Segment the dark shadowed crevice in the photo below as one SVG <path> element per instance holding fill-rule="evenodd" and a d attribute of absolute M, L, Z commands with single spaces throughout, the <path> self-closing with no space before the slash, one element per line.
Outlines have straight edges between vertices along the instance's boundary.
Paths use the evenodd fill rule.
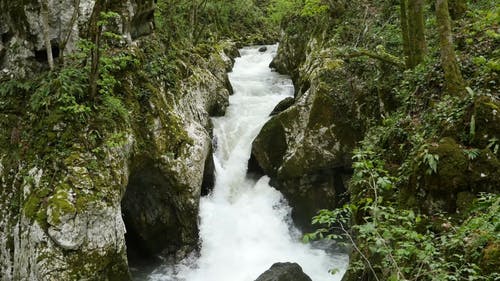
<path fill-rule="evenodd" d="M 209 194 L 213 189 L 215 184 L 215 166 L 213 156 L 212 149 L 211 149 L 205 161 L 204 171 L 201 192 L 201 196 L 205 196 Z"/>
<path fill-rule="evenodd" d="M 3 44 L 7 44 L 13 37 L 15 35 L 11 32 L 6 32 L 1 34 L 1 40 Z"/>
<path fill-rule="evenodd" d="M 250 156 L 249 161 L 248 159 L 247 173 L 249 177 L 257 179 L 264 175 L 265 175 L 265 173 L 261 166 L 260 166 L 253 153 Z"/>
<path fill-rule="evenodd" d="M 131 36 L 133 40 L 137 39 L 137 38 L 151 34 L 154 30 L 154 7 L 149 7 L 144 10 L 138 12 L 134 17 L 131 22 Z"/>
<path fill-rule="evenodd" d="M 182 244 L 179 219 L 173 202 L 172 185 L 159 168 L 155 167 L 154 163 L 150 159 L 142 162 L 140 166 L 132 170 L 126 191 L 121 203 L 123 218 L 127 232 L 125 236 L 127 247 L 127 255 L 131 266 L 139 266 L 156 261 L 160 254 L 175 252 Z"/>
<path fill-rule="evenodd" d="M 34 51 L 35 55 L 35 60 L 41 63 L 45 63 L 44 64 L 48 63 L 47 51 L 46 49 L 42 49 L 40 50 L 36 50 Z M 53 59 L 55 59 L 59 57 L 60 53 L 60 49 L 58 44 L 56 42 L 54 45 L 54 42 L 51 46 Z"/>

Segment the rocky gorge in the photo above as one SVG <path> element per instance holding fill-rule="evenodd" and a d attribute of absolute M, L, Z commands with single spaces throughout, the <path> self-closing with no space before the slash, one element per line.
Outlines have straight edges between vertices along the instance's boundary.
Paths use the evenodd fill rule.
<path fill-rule="evenodd" d="M 471 280 L 496 280 L 499 275 L 498 196 L 500 183 L 499 138 L 498 9 L 492 1 L 409 1 L 278 0 L 262 1 L 86 0 L 64 1 L 46 0 L 0 1 L 0 280 L 132 280 L 130 267 L 167 261 L 173 263 L 198 258 L 203 270 L 203 244 L 222 249 L 228 263 L 253 258 L 250 252 L 233 253 L 237 246 L 250 242 L 303 251 L 291 257 L 322 256 L 329 249 L 321 262 L 306 257 L 303 264 L 281 263 L 295 260 L 279 260 L 256 280 L 309 280 L 300 267 L 319 268 L 326 274 L 324 261 L 343 261 L 332 252 L 351 250 L 349 267 L 342 280 L 454 280 L 467 277 Z M 214 136 L 214 117 L 223 116 L 235 97 L 228 75 L 243 44 L 258 44 L 248 61 L 274 53 L 273 46 L 259 46 L 279 40 L 279 47 L 270 67 L 276 72 L 290 76 L 295 93 L 278 103 L 251 144 L 251 155 L 234 195 L 214 196 L 215 179 L 235 164 L 217 159 L 218 140 Z M 251 78 L 234 91 L 253 91 L 251 100 L 274 92 L 259 85 L 277 73 L 251 72 L 248 65 L 239 68 Z M 252 215 L 268 208 L 281 218 L 261 230 L 264 221 Z M 337 241 L 297 246 L 301 231 L 312 232 L 303 236 L 306 242 L 324 238 Z M 225 240 L 214 246 L 199 237 L 208 232 Z M 175 280 L 180 270 L 176 269 L 148 280 Z M 266 232 L 284 224 L 285 234 L 275 241 Z M 253 107 L 246 99 L 243 107 L 225 117 L 245 118 L 243 112 Z M 225 212 L 234 215 L 231 225 L 219 224 Z M 236 227 L 257 222 L 251 232 Z M 229 208 L 235 205 L 254 213 L 246 214 Z M 218 232 L 206 226 L 205 221 L 215 222 Z M 249 195 L 259 191 L 261 196 L 247 202 Z M 246 242 L 239 233 L 253 234 Z M 269 96 L 266 107 L 276 98 Z"/>
<path fill-rule="evenodd" d="M 57 109 L 38 115 L 40 127 L 33 126 L 34 111 L 22 111 L 23 104 L 12 98 L 7 102 L 2 102 L 2 146 L 0 160 L 1 197 L 0 272 L 1 280 L 130 280 L 126 251 L 130 258 L 153 258 L 161 252 L 181 256 L 197 247 L 198 239 L 197 215 L 200 193 L 209 191 L 213 174 L 211 128 L 209 116 L 223 114 L 231 91 L 226 72 L 230 69 L 237 50 L 233 44 L 228 43 L 217 49 L 208 50 L 205 57 L 193 55 L 194 64 L 189 66 L 189 73 L 175 89 L 167 87 L 165 80 L 158 79 L 145 81 L 133 71 L 123 73 L 118 93 L 127 99 L 125 108 L 135 118 L 126 118 L 119 124 L 107 124 L 97 118 L 89 118 L 85 123 L 76 125 L 61 117 Z M 2 37 L 5 50 L 2 54 L 2 75 L 12 77 L 27 77 L 31 72 L 48 67 L 44 34 L 49 36 L 53 59 L 57 60 L 76 52 L 78 39 L 82 38 L 92 17 L 95 1 L 78 1 L 64 5 L 56 1 L 49 1 L 46 8 L 42 0 L 24 3 L 2 1 Z M 115 27 L 124 47 L 133 57 L 146 55 L 141 49 L 152 40 L 154 2 L 150 1 L 130 1 L 126 3 L 117 2 L 110 8 L 121 15 Z M 43 22 L 44 8 L 58 13 L 49 12 L 47 27 Z M 141 100 L 136 98 L 137 90 L 148 96 Z"/>

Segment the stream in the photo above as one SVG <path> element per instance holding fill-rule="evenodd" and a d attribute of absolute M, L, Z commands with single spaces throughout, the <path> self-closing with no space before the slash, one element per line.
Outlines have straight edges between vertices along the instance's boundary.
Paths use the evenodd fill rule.
<path fill-rule="evenodd" d="M 257 46 L 240 49 L 241 57 L 237 58 L 233 70 L 229 75 L 235 93 L 229 98 L 230 103 L 225 116 L 213 118 L 216 149 L 214 155 L 216 170 L 216 183 L 212 193 L 202 198 L 200 204 L 200 228 L 201 252 L 188 258 L 175 265 L 165 264 L 155 269 L 143 279 L 153 281 L 252 281 L 276 262 L 297 262 L 314 281 L 340 281 L 349 260 L 345 254 L 328 252 L 329 247 L 301 243 L 301 234 L 293 225 L 290 215 L 291 210 L 280 192 L 269 185 L 269 178 L 265 176 L 259 179 L 247 176 L 247 163 L 250 156 L 252 142 L 269 117 L 270 113 L 279 101 L 293 95 L 293 86 L 289 77 L 273 72 L 268 66 L 276 53 L 277 45 L 270 45 L 265 52 L 259 52 Z M 336 275 L 330 275 L 329 270 L 334 268 L 341 269 Z"/>

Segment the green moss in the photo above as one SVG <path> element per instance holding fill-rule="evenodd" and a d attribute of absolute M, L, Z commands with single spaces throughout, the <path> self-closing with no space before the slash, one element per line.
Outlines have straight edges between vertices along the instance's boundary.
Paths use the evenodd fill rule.
<path fill-rule="evenodd" d="M 47 208 L 47 199 L 51 191 L 47 188 L 40 188 L 35 190 L 31 193 L 26 201 L 23 206 L 23 212 L 26 217 L 35 221 L 43 228 L 46 229 L 47 225 L 47 216 L 46 212 Z"/>
<path fill-rule="evenodd" d="M 457 195 L 456 206 L 457 204 L 457 211 L 463 214 L 467 212 L 472 206 L 473 202 L 476 198 L 476 197 L 473 193 L 469 192 L 459 192 Z"/>
<path fill-rule="evenodd" d="M 117 252 L 114 250 L 109 249 L 101 252 L 107 254 L 102 254 L 98 251 L 92 251 L 83 255 L 76 253 L 68 254 L 68 261 L 70 265 L 69 273 L 73 280 L 79 280 L 83 278 L 94 281 L 104 280 L 113 281 L 126 281 L 131 279 L 125 257 L 127 255 L 123 252 Z"/>
<path fill-rule="evenodd" d="M 496 101 L 488 96 L 480 96 L 475 100 L 474 105 L 474 117 L 475 122 L 474 127 L 474 137 L 472 143 L 476 146 L 482 148 L 486 147 L 489 143 L 491 139 L 495 138 L 500 139 L 500 102 Z"/>
<path fill-rule="evenodd" d="M 313 130 L 324 128 L 328 128 L 331 124 L 335 122 L 334 118 L 335 114 L 334 111 L 334 107 L 335 101 L 331 97 L 320 92 L 321 93 L 317 93 L 311 108 L 307 127 Z"/>
<path fill-rule="evenodd" d="M 437 167 L 437 172 L 426 176 L 426 185 L 429 190 L 440 190 L 448 192 L 452 192 L 456 190 L 463 190 L 467 185 L 467 177 L 468 161 L 461 148 L 452 138 L 443 138 L 437 146 L 433 146 L 429 148 L 429 153 L 439 156 Z"/>
<path fill-rule="evenodd" d="M 483 253 L 483 256 L 481 260 L 481 264 L 480 264 L 483 271 L 487 273 L 492 273 L 497 272 L 500 268 L 500 242 L 490 242 L 483 250 L 482 255 Z"/>
<path fill-rule="evenodd" d="M 293 119 L 298 113 L 296 108 L 292 108 L 287 111 L 274 117 L 266 123 L 257 137 L 254 141 L 252 147 L 252 153 L 265 173 L 273 177 L 277 176 L 278 169 L 281 165 L 284 159 L 284 156 L 287 150 L 287 144 L 285 128 L 285 123 L 289 123 L 289 118 Z"/>
<path fill-rule="evenodd" d="M 72 215 L 76 213 L 76 209 L 71 200 L 69 193 L 71 191 L 71 187 L 69 185 L 62 183 L 57 186 L 55 190 L 55 194 L 51 196 L 48 200 L 48 209 L 52 210 L 48 219 L 51 224 L 57 224 L 61 223 L 61 218 L 66 215 L 71 214 Z"/>
<path fill-rule="evenodd" d="M 28 199 L 24 205 L 24 215 L 29 218 L 34 218 L 38 211 L 41 203 L 42 199 L 37 196 L 39 195 L 33 194 L 29 196 Z"/>

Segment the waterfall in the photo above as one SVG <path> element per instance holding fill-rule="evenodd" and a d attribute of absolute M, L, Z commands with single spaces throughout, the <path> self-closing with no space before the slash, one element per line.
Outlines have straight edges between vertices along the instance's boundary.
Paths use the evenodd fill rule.
<path fill-rule="evenodd" d="M 247 176 L 247 163 L 250 155 L 252 141 L 268 119 L 268 115 L 279 101 L 293 94 L 293 86 L 289 78 L 272 71 L 268 66 L 276 52 L 277 45 L 272 45 L 264 52 L 259 52 L 257 46 L 240 49 L 241 57 L 236 59 L 233 71 L 229 75 L 234 91 L 225 116 L 213 118 L 216 149 L 214 156 L 216 164 L 216 181 L 214 191 L 200 201 L 200 227 L 201 253 L 186 259 L 179 264 L 162 266 L 149 275 L 148 280 L 223 281 L 253 281 L 275 262 L 295 262 L 302 266 L 304 272 L 316 281 L 331 281 L 340 280 L 347 263 L 347 257 L 342 254 L 327 253 L 326 251 L 301 242 L 299 233 L 293 226 L 290 216 L 290 209 L 280 192 L 269 185 L 269 178 L 265 176 L 257 180 Z M 328 271 L 333 268 L 340 268 L 342 272 L 332 276 Z"/>

